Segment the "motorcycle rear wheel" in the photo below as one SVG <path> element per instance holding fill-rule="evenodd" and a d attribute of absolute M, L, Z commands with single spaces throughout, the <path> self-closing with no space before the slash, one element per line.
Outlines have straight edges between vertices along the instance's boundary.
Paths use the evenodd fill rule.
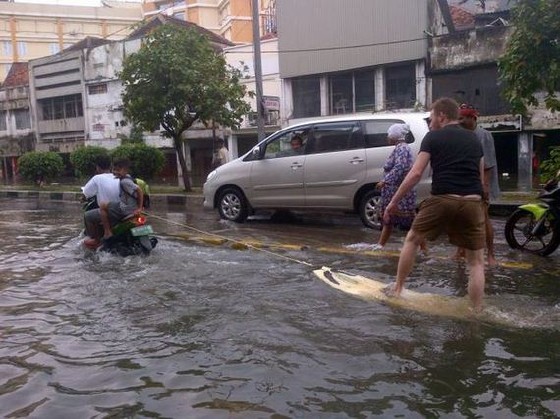
<path fill-rule="evenodd" d="M 558 222 L 551 213 L 546 214 L 544 222 L 538 230 L 536 235 L 532 235 L 531 232 L 537 223 L 535 216 L 531 212 L 521 209 L 519 209 L 510 215 L 505 226 L 505 237 L 508 244 L 515 249 L 520 249 L 524 251 L 542 256 L 547 256 L 556 250 L 560 244 L 560 232 L 558 226 Z"/>

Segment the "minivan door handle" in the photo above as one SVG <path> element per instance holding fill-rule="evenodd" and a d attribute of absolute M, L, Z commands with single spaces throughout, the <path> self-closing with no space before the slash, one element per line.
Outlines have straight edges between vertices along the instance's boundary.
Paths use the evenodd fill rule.
<path fill-rule="evenodd" d="M 349 161 L 349 163 L 354 164 L 363 163 L 364 161 L 364 159 L 362 158 L 357 157 L 353 158 L 353 159 Z"/>
<path fill-rule="evenodd" d="M 303 167 L 303 164 L 296 162 L 295 162 L 291 164 L 291 168 L 294 170 L 298 169 L 299 168 Z"/>

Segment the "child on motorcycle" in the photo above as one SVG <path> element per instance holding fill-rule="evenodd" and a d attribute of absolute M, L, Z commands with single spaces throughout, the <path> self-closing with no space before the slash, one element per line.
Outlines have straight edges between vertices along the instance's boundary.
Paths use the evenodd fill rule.
<path fill-rule="evenodd" d="M 128 173 L 131 162 L 127 159 L 119 159 L 113 163 L 113 175 L 120 180 L 120 188 L 121 190 L 119 202 L 111 202 L 100 204 L 100 215 L 104 231 L 103 240 L 104 244 L 110 244 L 112 236 L 111 226 L 123 219 L 133 215 L 139 215 L 143 209 L 143 204 L 144 194 L 141 188 L 136 184 Z"/>

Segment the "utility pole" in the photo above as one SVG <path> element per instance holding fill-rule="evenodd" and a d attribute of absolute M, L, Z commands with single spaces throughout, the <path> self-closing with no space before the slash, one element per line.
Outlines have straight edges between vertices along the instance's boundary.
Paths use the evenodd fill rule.
<path fill-rule="evenodd" d="M 264 124 L 264 109 L 262 85 L 261 53 L 259 19 L 259 7 L 258 0 L 252 0 L 252 25 L 253 33 L 254 67 L 256 90 L 257 120 L 257 135 L 259 143 L 265 137 Z"/>

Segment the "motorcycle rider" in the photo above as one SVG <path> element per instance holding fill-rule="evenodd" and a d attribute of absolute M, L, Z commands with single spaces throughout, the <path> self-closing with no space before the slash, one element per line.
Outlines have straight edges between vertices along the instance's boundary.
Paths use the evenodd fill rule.
<path fill-rule="evenodd" d="M 135 183 L 129 173 L 130 161 L 125 158 L 114 161 L 113 175 L 119 180 L 119 187 L 121 192 L 118 201 L 106 202 L 100 204 L 99 211 L 104 232 L 102 241 L 108 246 L 112 245 L 111 244 L 113 236 L 111 226 L 117 222 L 132 215 L 140 215 L 143 209 L 144 193 L 141 187 Z"/>
<path fill-rule="evenodd" d="M 120 193 L 120 182 L 111 171 L 111 161 L 110 156 L 102 155 L 97 157 L 96 162 L 96 173 L 82 188 L 82 192 L 86 199 L 96 196 L 97 202 L 100 207 L 103 203 L 118 202 Z M 103 231 L 101 227 L 101 216 L 98 208 L 86 212 L 84 217 L 86 233 L 88 237 L 84 241 L 85 247 L 95 248 L 99 246 Z"/>

